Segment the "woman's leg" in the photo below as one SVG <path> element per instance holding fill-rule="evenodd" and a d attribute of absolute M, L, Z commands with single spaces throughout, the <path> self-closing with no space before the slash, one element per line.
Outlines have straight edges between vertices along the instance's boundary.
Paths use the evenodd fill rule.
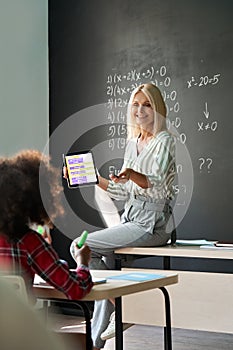
<path fill-rule="evenodd" d="M 158 228 L 157 226 L 158 232 L 154 231 L 154 234 L 148 231 L 148 225 L 144 226 L 137 222 L 125 222 L 113 227 L 93 232 L 88 235 L 87 242 L 92 251 L 92 259 L 90 265 L 90 269 L 103 269 L 114 268 L 114 267 L 107 265 L 103 258 L 104 257 L 108 260 L 112 257 L 114 257 L 114 252 L 117 248 L 135 246 L 153 246 L 165 244 L 168 238 L 167 237 L 163 237 L 167 220 L 166 216 L 162 215 L 158 212 Z M 114 305 L 108 300 L 95 302 L 92 324 L 92 335 L 94 347 L 98 348 L 102 348 L 105 343 L 100 337 L 102 333 L 107 327 L 110 316 L 114 309 Z M 139 215 L 138 210 L 132 210 L 131 215 L 136 219 Z M 78 238 L 71 244 L 71 254 L 72 252 L 72 248 Z M 154 215 L 151 212 L 146 214 L 150 217 Z M 141 210 L 139 214 L 143 214 Z"/>
<path fill-rule="evenodd" d="M 92 257 L 90 265 L 90 269 L 104 269 L 115 268 L 106 264 L 102 256 L 104 256 L 108 262 L 110 258 L 114 256 L 114 250 L 123 246 L 128 246 L 137 244 L 136 242 L 143 244 L 148 234 L 140 227 L 132 223 L 127 223 L 125 224 L 121 224 L 114 227 L 90 233 L 86 241 L 92 251 Z M 95 301 L 94 310 L 92 321 L 92 334 L 93 346 L 100 349 L 104 347 L 105 341 L 101 340 L 101 335 L 108 326 L 111 313 L 114 311 L 114 305 L 108 300 L 104 300 L 100 301 Z M 74 245 L 78 238 L 71 244 Z M 71 254 L 72 252 L 72 245 L 71 247 Z"/>
<path fill-rule="evenodd" d="M 90 264 L 90 269 L 105 269 L 114 268 L 113 263 L 114 259 L 112 259 L 112 264 L 109 266 L 109 262 L 114 255 L 114 251 L 118 248 L 129 246 L 142 245 L 147 241 L 149 234 L 145 231 L 143 227 L 131 222 L 127 222 L 129 223 L 120 224 L 116 226 L 93 232 L 88 235 L 86 242 L 89 246 L 92 252 L 92 258 Z M 74 250 L 74 245 L 80 238 L 76 238 L 71 245 L 71 251 L 72 257 Z M 103 261 L 103 257 L 107 258 Z"/>
<path fill-rule="evenodd" d="M 144 205 L 149 204 L 146 202 L 136 201 L 135 200 L 132 205 L 127 205 L 121 219 L 122 223 L 115 226 L 90 233 L 86 241 L 92 252 L 92 259 L 90 265 L 90 269 L 105 269 L 114 268 L 113 264 L 109 266 L 109 262 L 114 255 L 114 251 L 119 248 L 134 246 L 157 246 L 164 245 L 170 237 L 170 234 L 167 225 L 171 214 L 168 206 L 160 208 L 160 210 L 156 210 L 156 204 L 151 203 L 153 210 L 144 209 Z M 74 245 L 80 238 L 76 238 L 71 245 L 71 253 L 73 256 Z M 105 262 L 103 259 L 105 256 Z"/>
<path fill-rule="evenodd" d="M 95 304 L 93 317 L 92 322 L 92 334 L 93 346 L 100 349 L 104 347 L 105 341 L 101 339 L 101 335 L 108 325 L 110 316 L 114 310 L 114 305 L 108 300 L 102 300 L 100 301 L 96 301 Z"/>

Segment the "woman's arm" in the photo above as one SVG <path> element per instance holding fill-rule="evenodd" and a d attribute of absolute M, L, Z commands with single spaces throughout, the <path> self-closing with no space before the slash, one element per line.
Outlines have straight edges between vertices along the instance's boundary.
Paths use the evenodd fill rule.
<path fill-rule="evenodd" d="M 174 138 L 167 134 L 165 135 L 161 134 L 157 140 L 156 150 L 154 154 L 151 151 L 146 154 L 146 159 L 143 160 L 144 168 L 146 163 L 151 164 L 150 170 L 148 167 L 145 173 L 138 172 L 132 169 L 130 161 L 125 163 L 125 167 L 118 176 L 112 180 L 116 183 L 122 183 L 131 180 L 140 187 L 144 189 L 151 188 L 154 186 L 159 186 L 163 183 L 172 164 L 174 164 L 175 154 L 175 147 Z M 130 159 L 130 153 L 126 159 Z M 141 163 L 140 167 L 143 171 L 143 167 Z M 153 159 L 152 164 L 150 161 Z"/>
<path fill-rule="evenodd" d="M 130 168 L 126 168 L 116 177 L 112 180 L 116 183 L 120 183 L 125 182 L 129 180 L 133 181 L 135 183 L 139 186 L 144 189 L 152 187 L 152 186 L 146 175 L 145 175 L 134 170 Z"/>
<path fill-rule="evenodd" d="M 99 175 L 98 176 L 99 183 L 98 185 L 100 188 L 106 191 L 108 187 L 109 183 L 109 180 L 106 179 Z"/>

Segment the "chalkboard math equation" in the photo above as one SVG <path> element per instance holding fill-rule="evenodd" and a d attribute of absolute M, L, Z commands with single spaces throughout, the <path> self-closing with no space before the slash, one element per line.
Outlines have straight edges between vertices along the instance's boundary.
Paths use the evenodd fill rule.
<path fill-rule="evenodd" d="M 211 77 L 207 76 L 209 75 L 201 76 L 199 78 L 195 78 L 193 75 L 191 79 L 187 81 L 187 87 L 189 88 L 197 86 L 197 87 L 201 87 L 209 85 L 215 85 L 219 83 L 220 78 L 220 74 L 218 73 L 219 74 L 215 74 Z"/>
<path fill-rule="evenodd" d="M 172 74 L 168 74 L 168 67 L 164 64 L 158 67 L 151 65 L 141 70 L 136 69 L 132 69 L 125 72 L 117 72 L 113 67 L 114 74 L 107 74 L 106 87 L 107 102 L 106 104 L 108 128 L 108 143 L 110 151 L 120 150 L 124 151 L 126 145 L 127 131 L 126 125 L 127 115 L 127 107 L 130 95 L 135 88 L 143 83 L 150 82 L 158 86 L 163 96 L 167 110 L 167 126 L 169 130 L 177 130 L 176 139 L 176 143 L 180 145 L 179 147 L 185 147 L 188 139 L 183 122 L 183 113 L 177 90 L 172 79 Z M 212 120 L 212 112 L 206 99 L 202 108 L 199 120 L 195 120 L 197 132 L 204 135 L 206 133 L 213 133 L 217 131 L 219 125 L 217 120 Z M 220 81 L 221 74 L 217 73 L 212 75 L 205 74 L 197 77 L 193 75 L 187 82 L 186 88 L 189 89 L 193 87 L 197 87 L 216 86 Z M 201 154 L 193 159 L 193 163 L 197 165 L 198 173 L 205 175 L 211 172 L 214 161 L 211 156 L 204 156 Z M 176 204 L 180 206 L 186 206 L 187 186 L 185 175 L 179 184 L 174 185 L 174 191 L 177 196 L 179 194 L 179 200 Z M 185 174 L 188 166 L 181 158 L 177 162 L 177 174 Z M 119 173 L 120 169 L 113 162 L 109 167 L 109 172 Z"/>
<path fill-rule="evenodd" d="M 107 84 L 118 83 L 125 81 L 138 81 L 142 79 L 146 80 L 147 79 L 152 79 L 155 73 L 155 70 L 153 66 L 149 68 L 142 72 L 138 71 L 135 69 L 133 69 L 124 74 L 125 73 L 122 74 L 116 73 L 112 75 L 108 75 L 107 80 Z M 166 74 L 166 68 L 167 67 L 163 66 L 158 70 L 157 69 L 156 73 L 161 75 L 162 76 Z"/>
<path fill-rule="evenodd" d="M 125 72 L 116 72 L 113 67 L 114 74 L 108 74 L 106 81 L 106 89 L 107 101 L 106 105 L 107 111 L 107 121 L 109 125 L 108 130 L 109 144 L 109 148 L 112 152 L 116 149 L 122 149 L 125 147 L 127 134 L 126 125 L 126 119 L 127 107 L 130 95 L 136 87 L 146 82 L 150 82 L 159 87 L 163 96 L 166 105 L 168 118 L 167 123 L 168 129 L 172 128 L 172 127 L 177 129 L 182 128 L 182 120 L 180 113 L 181 108 L 176 89 L 172 88 L 172 79 L 168 72 L 166 65 L 162 65 L 158 67 L 151 65 L 141 70 L 135 69 L 131 69 Z M 186 134 L 180 131 L 177 140 L 180 144 L 185 144 L 187 139 Z M 123 124 L 121 125 L 114 125 L 116 124 Z"/>
<path fill-rule="evenodd" d="M 205 107 L 203 111 L 203 116 L 204 114 L 205 121 L 199 121 L 197 122 L 198 130 L 202 132 L 209 131 L 215 132 L 217 130 L 218 126 L 218 122 L 215 120 L 213 121 L 209 120 L 210 114 L 209 110 L 208 109 L 208 104 L 209 103 L 205 102 Z"/>

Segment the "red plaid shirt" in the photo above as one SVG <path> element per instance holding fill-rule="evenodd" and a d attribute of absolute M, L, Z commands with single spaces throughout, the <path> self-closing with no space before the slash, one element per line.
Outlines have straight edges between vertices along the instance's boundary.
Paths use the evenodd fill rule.
<path fill-rule="evenodd" d="M 53 247 L 46 242 L 41 235 L 34 231 L 30 231 L 15 243 L 9 243 L 6 237 L 0 234 L 0 269 L 4 271 L 10 269 L 23 276 L 29 290 L 32 286 L 35 274 L 37 274 L 48 283 L 66 295 L 70 299 L 80 299 L 90 292 L 93 284 L 89 269 L 81 264 L 74 272 L 69 271 L 68 265 L 62 263 Z"/>

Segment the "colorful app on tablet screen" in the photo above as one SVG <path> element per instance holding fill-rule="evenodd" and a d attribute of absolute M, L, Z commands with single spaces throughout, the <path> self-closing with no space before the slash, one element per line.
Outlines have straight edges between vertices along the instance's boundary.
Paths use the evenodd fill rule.
<path fill-rule="evenodd" d="M 81 152 L 77 152 L 69 153 L 64 156 L 65 165 L 67 168 L 67 172 L 68 176 L 67 180 L 68 182 L 68 186 L 71 188 L 82 186 L 94 185 L 98 183 L 98 178 L 94 161 L 93 155 L 91 151 L 83 151 Z"/>

